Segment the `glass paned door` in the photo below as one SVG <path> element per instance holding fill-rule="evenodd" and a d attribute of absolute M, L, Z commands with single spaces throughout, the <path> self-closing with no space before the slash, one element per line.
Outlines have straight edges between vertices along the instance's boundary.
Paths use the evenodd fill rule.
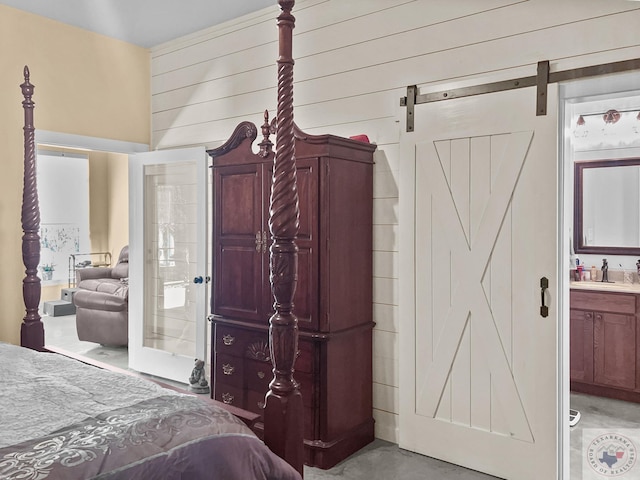
<path fill-rule="evenodd" d="M 131 195 L 130 236 L 131 262 L 129 331 L 130 329 L 129 366 L 135 370 L 186 383 L 196 358 L 206 359 L 207 271 L 207 156 L 203 147 L 138 154 L 130 159 L 130 189 Z"/>

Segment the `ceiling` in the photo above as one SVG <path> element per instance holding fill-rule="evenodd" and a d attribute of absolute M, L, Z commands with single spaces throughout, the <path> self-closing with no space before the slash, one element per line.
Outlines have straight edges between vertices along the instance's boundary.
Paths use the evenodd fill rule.
<path fill-rule="evenodd" d="M 1 4 L 22 10 L 144 47 L 149 48 L 180 37 L 276 4 L 276 0 L 94 0 L 0 0 Z"/>

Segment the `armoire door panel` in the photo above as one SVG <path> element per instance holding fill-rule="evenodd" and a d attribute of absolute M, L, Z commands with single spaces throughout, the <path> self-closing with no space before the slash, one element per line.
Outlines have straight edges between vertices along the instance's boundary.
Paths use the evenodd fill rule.
<path fill-rule="evenodd" d="M 255 239 L 256 232 L 262 232 L 262 190 L 260 170 L 254 165 L 244 165 L 237 167 L 227 167 L 220 170 L 215 187 L 218 191 L 216 195 L 217 202 L 216 207 L 218 234 L 223 237 L 250 237 Z"/>
<path fill-rule="evenodd" d="M 239 319 L 259 321 L 264 319 L 264 283 L 262 278 L 264 266 L 263 203 L 262 168 L 260 164 L 222 166 L 214 171 L 214 266 L 214 280 L 212 300 L 212 313 L 219 315 L 224 315 Z"/>
<path fill-rule="evenodd" d="M 300 214 L 299 219 L 299 226 L 297 242 L 314 241 L 318 230 L 318 219 L 317 215 L 318 205 L 318 184 L 316 172 L 317 166 L 315 159 L 301 159 L 297 164 L 297 184 Z"/>
<path fill-rule="evenodd" d="M 318 253 L 319 234 L 318 217 L 318 191 L 319 185 L 317 173 L 318 162 L 316 158 L 297 159 L 296 166 L 297 185 L 299 204 L 299 228 L 296 243 L 298 250 L 298 280 L 294 297 L 294 312 L 299 321 L 300 328 L 309 329 L 318 329 L 318 264 L 319 260 Z M 268 285 L 269 279 L 269 249 L 267 249 L 265 257 L 265 309 L 269 317 L 273 312 L 273 299 L 271 290 Z M 272 174 L 272 169 L 270 165 L 267 170 L 269 179 Z M 268 210 L 264 216 L 268 219 Z M 269 234 L 269 242 L 273 241 Z M 269 201 L 268 195 L 265 201 Z"/>
<path fill-rule="evenodd" d="M 239 319 L 256 320 L 263 320 L 262 301 L 263 290 L 262 273 L 262 265 L 258 259 L 263 255 L 251 245 L 247 246 L 229 245 L 221 244 L 216 256 L 218 267 L 214 280 L 214 295 L 212 301 L 213 313 Z"/>
<path fill-rule="evenodd" d="M 294 297 L 294 313 L 298 319 L 299 327 L 305 329 L 317 329 L 317 278 L 315 273 L 317 269 L 314 264 L 316 257 L 312 249 L 306 248 L 299 248 L 298 255 L 298 280 Z"/>
<path fill-rule="evenodd" d="M 373 184 L 372 171 L 367 164 L 356 162 L 343 162 L 336 159 L 326 159 L 324 165 L 320 170 L 321 183 L 325 186 L 321 190 L 321 203 L 324 207 L 321 212 L 320 225 L 323 240 L 327 238 L 329 252 L 324 253 L 325 245 L 321 245 L 320 257 L 328 259 L 322 265 L 320 292 L 322 296 L 320 300 L 320 324 L 318 328 L 323 331 L 344 330 L 371 321 L 371 314 L 368 305 L 372 305 L 372 263 L 371 259 L 373 210 L 372 202 L 361 202 L 361 198 L 373 198 Z"/>

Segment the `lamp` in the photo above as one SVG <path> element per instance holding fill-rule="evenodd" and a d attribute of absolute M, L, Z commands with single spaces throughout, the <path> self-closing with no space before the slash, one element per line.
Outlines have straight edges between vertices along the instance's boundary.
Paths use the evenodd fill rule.
<path fill-rule="evenodd" d="M 593 145 L 602 144 L 628 144 L 631 142 L 637 142 L 640 131 L 640 111 L 636 108 L 626 110 L 610 109 L 604 112 L 582 113 L 577 116 L 572 133 L 574 138 L 583 146 L 586 142 Z M 602 120 L 594 120 L 594 117 L 598 117 Z"/>
<path fill-rule="evenodd" d="M 613 124 L 617 123 L 620 119 L 621 115 L 617 110 L 613 109 L 609 110 L 603 114 L 603 119 L 606 125 L 607 124 Z"/>

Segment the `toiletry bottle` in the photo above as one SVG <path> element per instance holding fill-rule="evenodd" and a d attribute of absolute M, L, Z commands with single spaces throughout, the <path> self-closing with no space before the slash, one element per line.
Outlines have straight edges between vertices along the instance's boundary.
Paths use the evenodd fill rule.
<path fill-rule="evenodd" d="M 591 270 L 591 281 L 596 281 L 597 279 L 597 269 L 595 265 L 592 265 Z"/>
<path fill-rule="evenodd" d="M 583 271 L 584 267 L 583 265 L 579 265 L 575 268 L 577 268 L 576 275 L 576 281 L 580 281 L 584 280 L 583 277 Z"/>

